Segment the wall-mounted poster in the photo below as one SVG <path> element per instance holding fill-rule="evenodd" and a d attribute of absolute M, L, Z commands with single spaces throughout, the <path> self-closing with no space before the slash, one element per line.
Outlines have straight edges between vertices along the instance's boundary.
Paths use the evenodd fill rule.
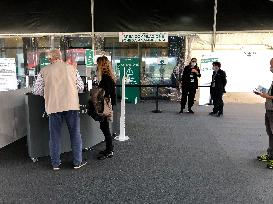
<path fill-rule="evenodd" d="M 17 89 L 17 84 L 16 71 L 16 67 L 15 58 L 0 58 L 0 91 L 4 91 L 13 90 Z"/>
<path fill-rule="evenodd" d="M 37 51 L 33 51 L 35 52 L 28 52 L 27 55 L 27 64 L 29 65 L 27 65 L 29 69 L 35 69 L 35 68 L 38 64 L 39 60 L 38 55 L 39 57 L 39 52 Z"/>
<path fill-rule="evenodd" d="M 86 67 L 89 67 L 87 68 L 94 66 L 94 50 L 90 49 L 86 49 L 85 52 L 85 61 Z"/>
<path fill-rule="evenodd" d="M 50 64 L 48 53 L 48 51 L 44 52 L 41 52 L 39 56 L 39 61 L 40 69 L 41 69 Z"/>
<path fill-rule="evenodd" d="M 66 50 L 66 61 L 71 64 L 74 64 L 75 62 L 79 65 L 83 65 L 85 62 L 85 49 L 81 48 L 77 48 L 79 49 L 72 49 Z"/>
<path fill-rule="evenodd" d="M 205 55 L 202 56 L 200 70 L 201 75 L 200 82 L 199 86 L 210 86 L 211 83 L 213 70 L 212 69 L 212 62 L 217 61 L 218 61 L 218 58 L 216 54 L 215 53 L 211 53 L 207 55 L 203 54 Z M 206 105 L 210 103 L 210 88 L 208 87 L 200 87 L 199 105 Z"/>
<path fill-rule="evenodd" d="M 127 78 L 125 83 L 128 84 L 135 85 L 139 85 L 140 83 L 140 62 L 139 58 L 122 58 L 121 57 L 119 66 L 120 70 L 120 79 L 121 77 L 121 80 L 124 75 L 124 68 L 125 70 L 125 74 L 126 78 Z M 125 89 L 126 95 L 126 102 L 132 103 L 136 103 L 135 104 L 139 101 L 140 97 L 140 88 L 138 87 L 126 87 Z"/>

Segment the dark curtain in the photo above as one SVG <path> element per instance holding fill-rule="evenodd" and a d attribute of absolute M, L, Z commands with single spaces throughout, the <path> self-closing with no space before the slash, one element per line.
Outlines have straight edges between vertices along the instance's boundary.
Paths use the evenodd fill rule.
<path fill-rule="evenodd" d="M 95 0 L 95 31 L 100 32 L 108 32 L 106 31 L 115 32 L 124 31 L 128 32 L 147 31 L 208 31 L 212 30 L 213 18 L 213 10 L 214 0 L 171 0 L 167 1 L 159 0 L 113 0 L 109 1 L 105 0 Z"/>
<path fill-rule="evenodd" d="M 95 0 L 95 32 L 116 32 L 123 31 L 127 32 L 156 31 L 212 31 L 214 6 L 214 0 L 151 0 Z M 67 0 L 48 0 L 44 1 L 38 0 L 0 0 L 1 13 L 0 24 L 0 33 L 40 33 L 63 32 L 91 32 L 91 0 L 81 0 L 77 1 Z M 267 30 L 273 30 L 273 0 L 218 0 L 217 29 L 219 31 Z"/>
<path fill-rule="evenodd" d="M 273 30 L 273 0 L 218 0 L 217 26 L 217 31 L 234 31 L 255 30 Z"/>
<path fill-rule="evenodd" d="M 91 21 L 90 0 L 81 0 L 77 1 L 67 0 L 66 1 L 60 0 L 47 0 L 43 1 L 39 0 L 1 0 L 0 3 L 1 14 L 0 23 L 0 33 L 39 33 L 62 32 L 87 32 L 91 31 Z"/>

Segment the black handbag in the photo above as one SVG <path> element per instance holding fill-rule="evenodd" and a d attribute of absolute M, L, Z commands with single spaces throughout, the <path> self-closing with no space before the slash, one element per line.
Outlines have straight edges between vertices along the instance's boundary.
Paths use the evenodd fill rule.
<path fill-rule="evenodd" d="M 88 102 L 87 111 L 88 109 L 87 114 L 92 117 L 95 121 L 102 121 L 104 118 L 105 117 L 103 113 L 104 107 L 104 97 L 105 91 L 101 88 L 96 87 L 90 90 L 90 98 Z"/>

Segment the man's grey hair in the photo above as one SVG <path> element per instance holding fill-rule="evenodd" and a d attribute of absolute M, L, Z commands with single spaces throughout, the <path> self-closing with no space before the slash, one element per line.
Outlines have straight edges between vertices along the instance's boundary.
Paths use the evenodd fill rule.
<path fill-rule="evenodd" d="M 62 54 L 60 50 L 58 49 L 52 49 L 54 50 L 50 50 L 48 54 L 48 58 L 52 59 L 50 60 L 55 60 L 62 59 Z"/>

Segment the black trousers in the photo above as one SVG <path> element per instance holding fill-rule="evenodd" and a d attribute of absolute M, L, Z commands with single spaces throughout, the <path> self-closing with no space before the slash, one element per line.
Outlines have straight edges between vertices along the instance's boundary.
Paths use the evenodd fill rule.
<path fill-rule="evenodd" d="M 181 106 L 181 110 L 185 109 L 185 107 L 188 100 L 188 109 L 189 109 L 193 106 L 194 102 L 195 95 L 196 93 L 196 89 L 193 87 L 185 87 L 183 88 L 182 86 L 182 91 Z"/>
<path fill-rule="evenodd" d="M 110 132 L 109 123 L 107 120 L 106 116 L 103 120 L 103 121 L 100 122 L 100 128 L 102 131 L 105 137 L 106 147 L 106 151 L 113 151 L 112 137 Z"/>
<path fill-rule="evenodd" d="M 213 107 L 214 105 L 213 111 L 214 113 L 218 113 L 218 111 L 221 115 L 223 112 L 223 108 L 224 104 L 223 99 L 223 92 L 218 90 L 216 90 L 213 88 L 211 88 L 211 98 L 213 101 Z"/>

